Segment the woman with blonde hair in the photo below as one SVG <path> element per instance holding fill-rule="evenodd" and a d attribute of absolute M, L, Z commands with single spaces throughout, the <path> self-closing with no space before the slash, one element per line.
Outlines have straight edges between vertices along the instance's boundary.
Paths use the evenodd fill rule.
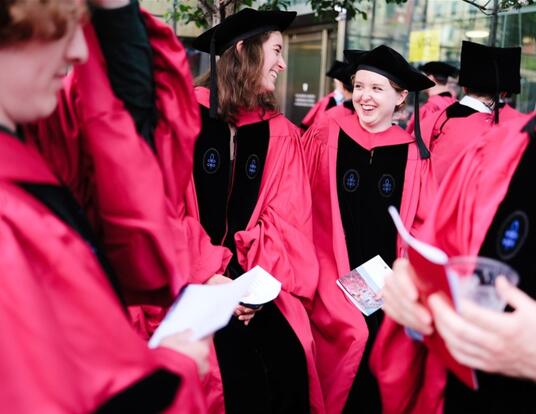
<path fill-rule="evenodd" d="M 311 314 L 311 320 L 318 353 L 318 368 L 327 405 L 332 413 L 353 412 L 380 413 L 381 406 L 378 388 L 368 366 L 369 354 L 382 318 L 381 309 L 365 317 L 350 301 L 336 285 L 337 279 L 379 254 L 388 265 L 398 256 L 396 232 L 387 214 L 387 206 L 394 205 L 400 209 L 409 229 L 413 226 L 418 215 L 418 206 L 429 170 L 429 153 L 419 134 L 416 139 L 392 122 L 394 114 L 403 107 L 409 91 L 420 91 L 434 84 L 415 69 L 397 52 L 386 46 L 380 46 L 368 52 L 357 54 L 352 58 L 354 76 L 352 101 L 355 111 L 337 117 L 327 117 L 324 121 L 312 126 L 303 137 L 313 197 L 313 234 L 321 271 Z"/>

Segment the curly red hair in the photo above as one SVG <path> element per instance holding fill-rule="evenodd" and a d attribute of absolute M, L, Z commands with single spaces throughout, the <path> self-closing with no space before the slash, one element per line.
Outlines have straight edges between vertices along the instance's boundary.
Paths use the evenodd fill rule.
<path fill-rule="evenodd" d="M 54 40 L 58 39 L 65 35 L 71 23 L 76 22 L 85 17 L 87 12 L 85 2 L 80 0 L 0 0 L 0 47 L 6 46 L 34 39 L 45 41 Z"/>

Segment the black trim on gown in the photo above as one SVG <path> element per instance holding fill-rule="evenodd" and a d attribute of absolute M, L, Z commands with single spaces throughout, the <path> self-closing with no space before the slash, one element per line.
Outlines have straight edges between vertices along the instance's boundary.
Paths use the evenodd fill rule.
<path fill-rule="evenodd" d="M 536 200 L 529 195 L 536 173 L 536 141 L 531 139 L 512 178 L 507 194 L 499 206 L 480 251 L 479 255 L 493 258 L 505 262 L 517 271 L 520 277 L 519 288 L 536 300 L 536 264 L 534 257 L 536 246 Z M 444 413 L 449 414 L 480 413 L 493 414 L 512 413 L 521 414 L 536 413 L 536 383 L 529 381 L 476 371 L 480 389 L 475 392 L 466 387 L 452 375 L 448 376 L 446 391 Z"/>
<path fill-rule="evenodd" d="M 304 351 L 299 340 L 286 319 L 274 303 L 267 303 L 255 316 L 247 327 L 234 316 L 226 327 L 216 333 L 214 339 L 223 385 L 226 412 L 235 414 L 250 413 L 310 413 L 307 366 Z M 201 223 L 211 238 L 212 243 L 224 245 L 234 253 L 226 274 L 233 279 L 245 272 L 236 260 L 235 233 L 245 229 L 257 203 L 269 144 L 269 122 L 264 121 L 236 128 L 234 162 L 230 162 L 230 129 L 224 121 L 210 118 L 208 109 L 201 105 L 202 131 L 196 143 L 194 162 L 194 178 Z"/>
<path fill-rule="evenodd" d="M 400 209 L 408 150 L 408 144 L 402 144 L 375 148 L 371 152 L 361 146 L 341 130 L 339 134 L 337 160 L 337 190 L 340 211 L 351 270 L 378 254 L 389 264 L 393 262 L 396 256 L 396 230 L 388 216 L 387 209 L 391 204 Z M 368 366 L 371 349 L 383 318 L 383 312 L 380 310 L 368 316 L 364 316 L 369 333 L 363 357 L 344 408 L 344 413 L 381 413 L 381 403 L 378 385 Z"/>

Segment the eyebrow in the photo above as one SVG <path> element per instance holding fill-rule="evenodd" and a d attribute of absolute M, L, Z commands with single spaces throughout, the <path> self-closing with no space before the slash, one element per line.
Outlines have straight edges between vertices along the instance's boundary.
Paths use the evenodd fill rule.
<path fill-rule="evenodd" d="M 372 82 L 372 86 L 375 87 L 383 87 L 387 86 L 385 84 L 373 83 Z M 356 84 L 363 84 L 366 82 L 357 80 L 354 82 L 354 86 Z"/>

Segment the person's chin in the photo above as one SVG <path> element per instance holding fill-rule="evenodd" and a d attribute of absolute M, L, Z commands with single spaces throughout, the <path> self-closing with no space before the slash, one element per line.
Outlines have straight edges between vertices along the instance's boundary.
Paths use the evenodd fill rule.
<path fill-rule="evenodd" d="M 37 120 L 48 117 L 53 113 L 57 106 L 58 102 L 57 95 L 53 95 L 47 99 L 31 114 L 34 119 L 32 120 Z"/>
<path fill-rule="evenodd" d="M 274 92 L 275 90 L 275 82 L 265 82 L 263 85 L 263 92 L 266 93 Z"/>

